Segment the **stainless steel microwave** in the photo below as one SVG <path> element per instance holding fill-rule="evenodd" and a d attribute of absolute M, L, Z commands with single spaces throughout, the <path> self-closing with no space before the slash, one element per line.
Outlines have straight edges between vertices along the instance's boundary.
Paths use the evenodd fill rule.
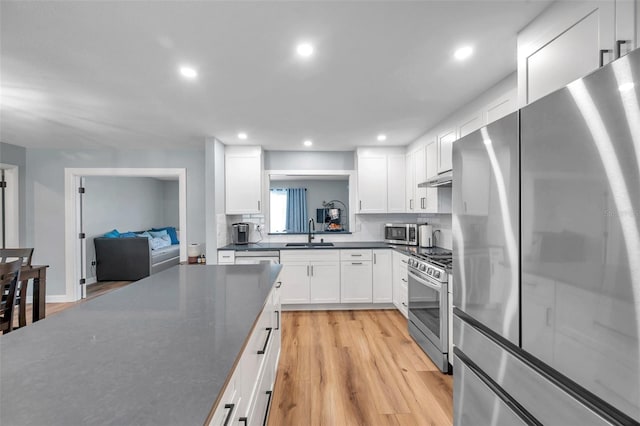
<path fill-rule="evenodd" d="M 412 245 L 418 245 L 418 224 L 385 224 L 385 228 L 384 232 L 385 238 L 385 242 L 393 244 Z"/>

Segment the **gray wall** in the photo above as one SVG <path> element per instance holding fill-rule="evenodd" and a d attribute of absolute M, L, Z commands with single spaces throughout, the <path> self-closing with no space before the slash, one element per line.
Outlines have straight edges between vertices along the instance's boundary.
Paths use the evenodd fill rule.
<path fill-rule="evenodd" d="M 19 216 L 19 241 L 21 247 L 26 247 L 27 236 L 26 235 L 26 221 L 25 217 L 26 209 L 26 153 L 26 149 L 23 147 L 1 142 L 0 143 L 0 163 L 15 165 L 19 167 Z"/>
<path fill-rule="evenodd" d="M 177 180 L 171 181 L 165 180 L 161 180 L 163 203 L 163 208 L 164 216 L 163 220 L 164 226 L 172 226 L 179 229 L 179 183 Z"/>
<path fill-rule="evenodd" d="M 65 168 L 187 168 L 187 229 L 189 242 L 204 240 L 205 231 L 204 150 L 73 150 L 27 149 L 27 165 L 28 171 L 26 190 L 27 245 L 35 247 L 34 263 L 51 265 L 47 274 L 47 296 L 65 295 L 65 197 L 64 178 Z"/>
<path fill-rule="evenodd" d="M 265 170 L 355 170 L 355 160 L 354 151 L 315 151 L 311 152 L 301 151 L 265 151 L 264 156 L 264 166 Z"/>
<path fill-rule="evenodd" d="M 87 236 L 86 277 L 89 281 L 96 276 L 95 269 L 90 263 L 95 260 L 95 250 L 93 239 L 115 228 L 120 232 L 148 230 L 153 227 L 177 226 L 178 210 L 178 188 L 177 181 L 164 181 L 153 178 L 143 177 L 104 177 L 93 176 L 85 178 L 85 193 L 83 201 L 83 219 L 84 231 Z M 168 194 L 174 198 L 171 203 L 167 203 L 165 196 L 166 188 L 175 187 L 175 192 Z M 167 219 L 175 217 L 172 222 Z"/>

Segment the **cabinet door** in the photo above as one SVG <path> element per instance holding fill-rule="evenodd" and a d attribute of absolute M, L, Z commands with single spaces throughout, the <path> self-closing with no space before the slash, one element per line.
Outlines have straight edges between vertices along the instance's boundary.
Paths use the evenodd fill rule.
<path fill-rule="evenodd" d="M 400 270 L 401 258 L 399 253 L 392 251 L 392 260 L 393 276 L 392 297 L 393 303 L 399 311 L 401 306 L 400 297 Z"/>
<path fill-rule="evenodd" d="M 405 163 L 406 167 L 405 174 L 406 210 L 409 214 L 415 212 L 415 192 L 416 188 L 415 179 L 415 174 L 414 172 L 415 166 L 413 158 L 413 153 L 408 153 L 405 158 Z"/>
<path fill-rule="evenodd" d="M 442 173 L 448 171 L 452 169 L 452 149 L 453 143 L 456 139 L 456 129 L 452 129 L 444 132 L 438 137 L 438 173 Z"/>
<path fill-rule="evenodd" d="M 391 303 L 393 300 L 393 286 L 392 259 L 391 250 L 387 249 L 383 249 L 381 250 L 373 250 L 373 263 L 372 278 L 373 282 L 372 295 L 373 303 Z"/>
<path fill-rule="evenodd" d="M 339 262 L 311 262 L 310 267 L 310 303 L 340 303 L 340 267 Z"/>
<path fill-rule="evenodd" d="M 434 141 L 426 146 L 426 173 L 428 178 L 435 177 L 438 173 L 438 143 Z M 425 188 L 426 196 L 426 212 L 433 213 L 438 213 L 438 188 Z"/>
<path fill-rule="evenodd" d="M 517 110 L 517 91 L 514 87 L 514 89 L 504 96 L 489 104 L 486 109 L 485 114 L 485 124 L 489 124 Z"/>
<path fill-rule="evenodd" d="M 387 159 L 385 155 L 378 155 L 380 156 L 358 157 L 358 211 L 361 213 L 382 213 L 386 212 L 387 206 Z"/>
<path fill-rule="evenodd" d="M 406 198 L 405 189 L 406 182 L 405 169 L 405 154 L 391 154 L 388 156 L 387 185 L 387 211 L 391 213 L 403 213 L 406 211 L 405 202 Z"/>
<path fill-rule="evenodd" d="M 478 129 L 484 125 L 483 120 L 483 115 L 480 111 L 464 119 L 458 127 L 458 134 L 460 138 Z"/>
<path fill-rule="evenodd" d="M 425 147 L 423 147 L 416 151 L 415 151 L 413 156 L 414 162 L 414 168 L 415 178 L 414 182 L 415 192 L 415 212 L 423 212 L 427 210 L 426 201 L 427 193 L 426 188 L 417 187 L 420 183 L 424 183 L 427 179 L 426 160 Z"/>
<path fill-rule="evenodd" d="M 600 65 L 600 59 L 604 65 L 615 58 L 615 11 L 616 5 L 614 1 L 591 1 L 587 2 L 557 2 L 551 6 L 524 30 L 518 36 L 518 79 L 520 106 L 526 105 L 540 98 L 597 69 Z M 633 37 L 631 29 L 626 37 Z"/>
<path fill-rule="evenodd" d="M 307 262 L 299 263 L 291 263 L 283 264 L 283 268 L 280 277 L 282 283 L 281 290 L 281 303 L 286 304 L 305 304 L 309 303 L 310 297 L 310 268 Z"/>
<path fill-rule="evenodd" d="M 360 262 L 341 262 L 341 303 L 372 303 L 372 265 L 371 261 L 362 261 Z"/>
<path fill-rule="evenodd" d="M 636 13 L 640 13 L 638 10 L 639 5 L 637 0 L 615 0 L 615 38 L 616 42 L 621 41 L 625 41 L 621 45 L 620 54 L 623 56 L 638 46 L 637 39 L 636 27 L 638 23 Z"/>
<path fill-rule="evenodd" d="M 229 152 L 225 157 L 225 188 L 226 210 L 226 214 L 237 214 L 260 213 L 262 205 L 262 157 L 260 150 L 243 150 L 238 152 Z"/>

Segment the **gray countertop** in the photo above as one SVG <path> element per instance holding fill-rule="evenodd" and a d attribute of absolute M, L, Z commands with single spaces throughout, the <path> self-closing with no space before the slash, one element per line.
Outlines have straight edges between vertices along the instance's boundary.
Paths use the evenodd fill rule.
<path fill-rule="evenodd" d="M 66 310 L 27 327 L 0 337 L 0 425 L 202 425 L 222 389 L 280 271 L 281 265 L 229 265 L 227 266 L 180 265 Z"/>
<path fill-rule="evenodd" d="M 355 241 L 351 242 L 333 242 L 334 246 L 323 246 L 311 247 L 314 249 L 326 250 L 335 249 L 392 249 L 398 252 L 408 255 L 412 253 L 421 253 L 434 250 L 430 248 L 421 248 L 417 246 L 412 246 L 393 244 L 379 241 L 377 242 L 362 242 Z M 307 250 L 312 249 L 309 247 L 291 246 L 287 247 L 285 242 L 274 242 L 270 243 L 255 243 L 240 245 L 231 244 L 218 249 L 219 250 L 250 251 L 288 250 Z"/>

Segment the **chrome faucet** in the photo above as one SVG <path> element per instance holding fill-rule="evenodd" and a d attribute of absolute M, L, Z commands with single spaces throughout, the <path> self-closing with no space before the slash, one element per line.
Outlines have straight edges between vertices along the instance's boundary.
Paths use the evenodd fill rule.
<path fill-rule="evenodd" d="M 308 244 L 311 244 L 312 240 L 315 238 L 312 234 L 312 230 L 315 230 L 315 222 L 313 218 L 309 218 L 308 225 Z"/>

